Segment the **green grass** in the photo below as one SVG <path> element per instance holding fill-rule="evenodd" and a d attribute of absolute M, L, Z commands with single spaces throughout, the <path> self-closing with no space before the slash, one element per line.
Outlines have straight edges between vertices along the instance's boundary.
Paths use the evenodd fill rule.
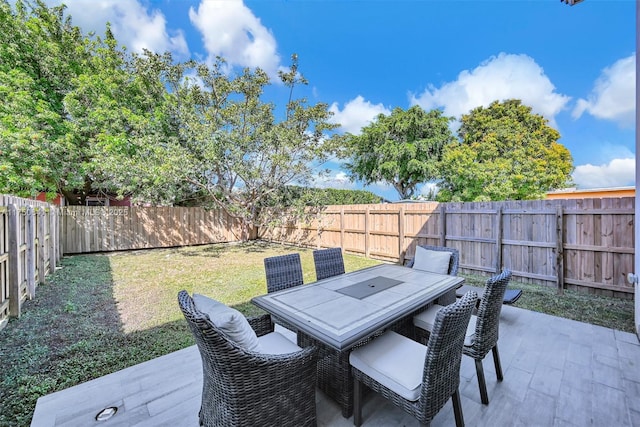
<path fill-rule="evenodd" d="M 598 296 L 581 291 L 565 290 L 563 295 L 558 294 L 556 288 L 532 284 L 519 283 L 512 280 L 508 288 L 518 288 L 523 290 L 522 297 L 513 305 L 515 306 L 535 311 L 628 332 L 635 333 L 633 314 L 634 310 L 634 300 Z M 486 280 L 484 277 L 467 275 L 463 275 L 467 283 L 476 286 L 483 286 Z"/>
<path fill-rule="evenodd" d="M 249 316 L 262 313 L 249 302 L 252 297 L 266 292 L 263 261 L 265 257 L 300 251 L 306 283 L 315 281 L 312 250 L 258 242 L 249 244 L 217 245 L 65 257 L 61 268 L 48 278 L 47 284 L 39 286 L 35 300 L 25 302 L 20 320 L 12 319 L 0 335 L 0 426 L 29 426 L 38 397 L 75 385 L 188 346 L 195 343 L 177 304 L 177 292 L 183 289 L 208 295 L 236 308 Z M 516 305 L 523 307 L 627 331 L 633 331 L 633 302 L 607 298 L 600 298 L 569 291 L 559 297 L 552 288 L 513 283 L 526 291 Z M 351 272 L 380 262 L 346 254 L 345 269 Z M 468 283 L 482 285 L 487 278 L 465 275 Z"/>

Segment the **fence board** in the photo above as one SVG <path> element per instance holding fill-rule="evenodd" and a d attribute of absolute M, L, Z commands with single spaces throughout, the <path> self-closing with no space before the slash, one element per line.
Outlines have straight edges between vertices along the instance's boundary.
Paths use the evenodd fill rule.
<path fill-rule="evenodd" d="M 68 206 L 63 208 L 64 253 L 80 253 L 181 246 L 224 242 L 235 240 L 230 236 L 240 236 L 240 230 L 237 223 L 231 220 L 222 212 L 216 209 L 208 210 L 198 207 L 98 207 Z"/>
<path fill-rule="evenodd" d="M 58 225 L 57 219 L 60 211 L 54 206 L 43 202 L 6 195 L 0 195 L 0 330 L 6 325 L 10 316 L 20 317 L 22 304 L 28 299 L 35 297 L 37 286 L 45 281 L 45 276 L 54 270 L 61 254 Z"/>
<path fill-rule="evenodd" d="M 519 280 L 557 287 L 560 292 L 565 288 L 576 288 L 602 294 L 632 297 L 633 289 L 626 281 L 626 273 L 634 271 L 634 212 L 635 198 L 624 198 L 549 200 L 470 203 L 431 203 L 330 206 L 320 214 L 323 237 L 308 244 L 322 247 L 341 246 L 344 250 L 386 260 L 400 261 L 412 257 L 418 244 L 445 245 L 460 250 L 460 265 L 463 272 L 495 273 L 503 267 L 511 269 Z M 297 227 L 312 235 L 318 232 L 317 224 L 298 224 Z M 284 237 L 279 240 L 291 243 L 301 243 Z M 328 219 L 334 216 L 340 219 L 336 221 Z"/>

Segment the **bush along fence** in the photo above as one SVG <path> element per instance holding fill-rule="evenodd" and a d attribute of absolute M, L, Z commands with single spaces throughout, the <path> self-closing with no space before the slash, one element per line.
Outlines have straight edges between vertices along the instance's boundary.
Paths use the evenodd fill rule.
<path fill-rule="evenodd" d="M 632 299 L 634 289 L 626 280 L 627 273 L 634 271 L 634 213 L 635 198 L 580 199 L 470 203 L 425 203 L 329 206 L 309 223 L 292 222 L 283 227 L 260 231 L 260 238 L 315 247 L 341 247 L 346 251 L 389 261 L 400 262 L 413 256 L 416 244 L 442 245 L 459 249 L 462 272 L 492 274 L 504 267 L 512 270 L 515 277 L 522 281 L 557 287 L 559 291 L 578 288 L 594 293 Z"/>
<path fill-rule="evenodd" d="M 59 208 L 46 203 L 4 195 L 0 195 L 0 330 L 6 325 L 10 316 L 15 317 L 20 317 L 22 304 L 28 299 L 34 298 L 38 284 L 44 283 L 46 275 L 53 272 L 62 255 L 59 236 Z"/>

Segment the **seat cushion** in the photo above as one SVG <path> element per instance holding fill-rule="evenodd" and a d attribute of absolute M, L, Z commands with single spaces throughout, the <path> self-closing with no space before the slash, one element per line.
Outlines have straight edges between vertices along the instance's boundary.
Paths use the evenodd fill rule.
<path fill-rule="evenodd" d="M 285 336 L 278 332 L 271 332 L 273 333 L 266 334 L 258 338 L 260 346 L 260 353 L 265 354 L 284 354 L 296 352 L 302 350 L 302 349 L 292 342 Z"/>
<path fill-rule="evenodd" d="M 276 323 L 274 325 L 274 331 L 279 333 L 293 343 L 297 345 L 297 333 L 283 326 Z"/>
<path fill-rule="evenodd" d="M 451 253 L 447 251 L 437 251 L 429 250 L 417 245 L 415 254 L 413 268 L 425 271 L 441 274 L 448 274 L 450 261 L 451 257 Z"/>
<path fill-rule="evenodd" d="M 352 366 L 377 381 L 381 384 L 408 400 L 415 401 L 419 399 L 422 383 L 427 347 L 392 331 L 387 331 L 369 343 L 351 352 L 349 358 Z"/>
<path fill-rule="evenodd" d="M 415 327 L 431 332 L 433 329 L 437 312 L 443 307 L 439 305 L 435 304 L 426 310 L 413 317 L 413 322 Z M 474 338 L 477 320 L 477 316 L 472 315 L 466 330 L 464 346 L 469 346 L 473 345 L 473 338 Z"/>
<path fill-rule="evenodd" d="M 245 317 L 237 310 L 227 306 L 224 304 L 205 296 L 198 294 L 193 294 L 193 298 L 196 309 L 209 317 L 211 322 L 237 344 L 248 351 L 257 352 L 261 351 L 260 344 L 257 336 Z"/>

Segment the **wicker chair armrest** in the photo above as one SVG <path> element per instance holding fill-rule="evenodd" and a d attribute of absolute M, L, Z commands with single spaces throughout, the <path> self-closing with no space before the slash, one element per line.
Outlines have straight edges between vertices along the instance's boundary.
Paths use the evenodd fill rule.
<path fill-rule="evenodd" d="M 255 332 L 257 336 L 261 336 L 265 335 L 274 331 L 274 325 L 271 318 L 270 314 L 264 314 L 264 315 L 248 318 L 247 319 L 250 325 Z"/>
<path fill-rule="evenodd" d="M 278 394 L 283 386 L 284 377 L 289 387 L 295 388 L 304 383 L 315 388 L 316 384 L 317 347 L 311 346 L 294 353 L 280 354 L 247 353 L 247 357 L 240 367 L 232 374 L 242 378 L 242 381 L 255 384 L 260 384 L 261 394 Z"/>

